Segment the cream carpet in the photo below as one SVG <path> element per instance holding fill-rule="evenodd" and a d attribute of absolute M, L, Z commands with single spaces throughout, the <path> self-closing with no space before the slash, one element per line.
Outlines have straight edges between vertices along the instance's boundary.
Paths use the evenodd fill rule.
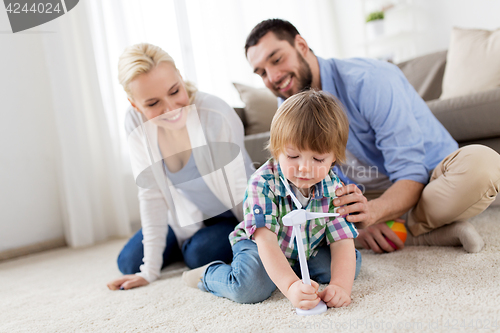
<path fill-rule="evenodd" d="M 186 267 L 179 263 L 164 271 L 161 280 L 142 288 L 126 291 L 110 291 L 105 287 L 108 281 L 119 276 L 115 261 L 116 256 L 126 240 L 116 240 L 86 249 L 60 249 L 0 263 L 0 332 L 303 332 L 372 332 L 433 331 L 437 332 L 460 331 L 472 331 L 489 332 L 500 331 L 500 207 L 491 207 L 472 221 L 486 242 L 485 248 L 478 254 L 466 254 L 462 248 L 408 247 L 395 253 L 379 255 L 363 250 L 363 264 L 360 275 L 354 283 L 351 306 L 340 309 L 330 309 L 322 316 L 298 317 L 288 300 L 278 290 L 264 303 L 244 306 L 182 285 L 181 276 Z"/>

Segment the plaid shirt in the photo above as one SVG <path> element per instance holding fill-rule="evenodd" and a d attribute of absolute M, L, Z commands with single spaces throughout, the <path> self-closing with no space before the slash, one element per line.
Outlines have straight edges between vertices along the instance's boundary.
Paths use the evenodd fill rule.
<path fill-rule="evenodd" d="M 292 231 L 293 227 L 288 227 L 282 224 L 282 218 L 293 210 L 297 209 L 280 178 L 285 178 L 282 173 L 278 162 L 270 159 L 251 176 L 245 194 L 243 206 L 245 216 L 243 221 L 236 226 L 234 231 L 228 236 L 232 246 L 241 240 L 254 238 L 252 236 L 256 229 L 265 226 L 277 235 L 279 246 L 292 265 L 298 260 L 298 255 L 295 242 L 291 243 Z M 323 238 L 329 244 L 335 241 L 348 238 L 352 239 L 358 237 L 358 232 L 352 223 L 346 221 L 341 215 L 337 217 L 312 219 L 301 225 L 301 233 L 307 259 L 316 255 L 318 246 L 322 244 Z M 335 212 L 333 201 L 336 189 L 343 185 L 337 176 L 330 170 L 327 176 L 320 182 L 314 185 L 311 199 L 305 210 L 311 212 Z"/>

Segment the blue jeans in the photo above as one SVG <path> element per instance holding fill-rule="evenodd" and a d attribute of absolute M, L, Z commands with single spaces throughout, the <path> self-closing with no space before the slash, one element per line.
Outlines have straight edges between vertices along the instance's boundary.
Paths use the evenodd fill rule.
<path fill-rule="evenodd" d="M 201 285 L 206 290 L 219 297 L 225 297 L 239 303 L 255 303 L 263 301 L 269 297 L 276 287 L 267 274 L 259 256 L 257 246 L 253 241 L 247 240 L 243 240 L 236 243 L 233 247 L 233 262 L 229 265 L 219 262 L 213 264 L 208 267 L 203 275 Z M 331 275 L 331 257 L 329 245 L 320 247 L 316 256 L 308 260 L 308 266 L 311 279 L 321 284 L 329 284 Z M 355 278 L 358 276 L 362 261 L 360 252 L 356 250 L 356 269 Z M 292 268 L 296 274 L 300 277 L 300 265 L 298 261 Z"/>
<path fill-rule="evenodd" d="M 206 227 L 201 229 L 197 232 L 179 248 L 177 240 L 173 231 L 170 227 L 166 239 L 166 246 L 163 255 L 163 261 L 162 268 L 174 262 L 184 260 L 187 266 L 192 269 L 205 265 L 210 262 L 218 260 L 229 263 L 232 259 L 232 254 L 231 247 L 228 236 L 234 229 L 238 222 L 230 210 L 220 215 L 204 221 Z M 143 264 L 144 251 L 142 242 L 143 238 L 142 229 L 140 229 L 127 243 L 119 254 L 117 261 L 119 270 L 124 274 L 134 274 L 140 271 L 139 267 Z"/>

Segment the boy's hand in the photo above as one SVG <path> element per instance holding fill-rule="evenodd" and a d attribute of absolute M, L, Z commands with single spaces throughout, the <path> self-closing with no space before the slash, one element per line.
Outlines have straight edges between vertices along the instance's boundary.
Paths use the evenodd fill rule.
<path fill-rule="evenodd" d="M 125 290 L 137 287 L 143 286 L 148 284 L 147 280 L 137 275 L 133 274 L 129 275 L 125 275 L 118 279 L 114 280 L 107 284 L 108 288 L 111 290 L 125 289 Z"/>
<path fill-rule="evenodd" d="M 314 308 L 319 302 L 321 300 L 317 293 L 319 286 L 317 282 L 311 280 L 312 286 L 303 283 L 302 280 L 298 280 L 290 286 L 286 295 L 285 296 L 290 300 L 294 307 L 306 310 Z"/>
<path fill-rule="evenodd" d="M 337 307 L 347 306 L 351 303 L 351 299 L 349 294 L 341 287 L 333 284 L 329 284 L 323 291 L 319 293 L 319 297 L 326 303 L 328 307 L 332 307 L 339 308 Z"/>

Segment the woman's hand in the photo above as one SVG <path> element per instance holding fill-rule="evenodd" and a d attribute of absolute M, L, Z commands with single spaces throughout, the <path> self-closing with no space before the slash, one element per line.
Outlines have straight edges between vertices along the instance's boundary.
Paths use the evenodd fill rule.
<path fill-rule="evenodd" d="M 319 286 L 317 282 L 311 280 L 311 286 L 302 282 L 302 280 L 297 280 L 290 286 L 285 296 L 290 300 L 294 307 L 299 308 L 305 310 L 312 309 L 319 303 L 320 299 L 317 293 Z"/>
<path fill-rule="evenodd" d="M 125 275 L 118 279 L 114 280 L 107 284 L 107 285 L 110 290 L 129 289 L 144 286 L 148 284 L 149 284 L 145 279 L 137 275 L 133 274 L 129 275 Z"/>
<path fill-rule="evenodd" d="M 368 202 L 366 198 L 358 187 L 353 184 L 349 184 L 349 185 L 338 188 L 335 192 L 338 198 L 335 198 L 333 203 L 336 207 L 343 206 L 337 209 L 336 212 L 342 215 L 351 214 L 346 217 L 346 221 L 356 223 L 356 228 L 365 228 L 377 222 L 371 217 Z"/>

